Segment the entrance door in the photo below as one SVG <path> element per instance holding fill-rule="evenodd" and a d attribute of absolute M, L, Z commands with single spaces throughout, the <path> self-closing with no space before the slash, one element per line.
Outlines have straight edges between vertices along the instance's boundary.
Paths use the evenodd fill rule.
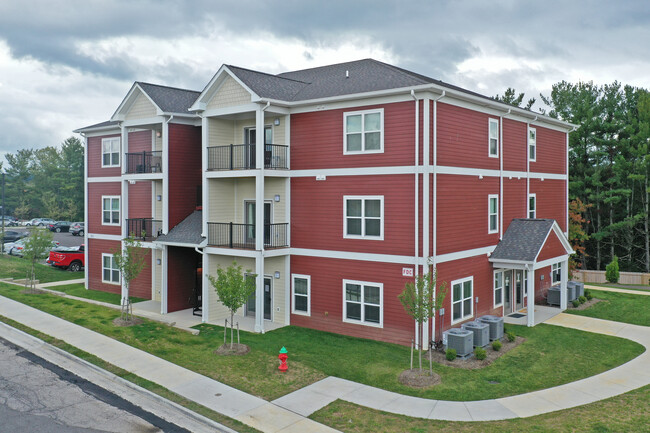
<path fill-rule="evenodd" d="M 246 244 L 252 244 L 254 247 L 255 241 L 256 208 L 255 201 L 245 201 L 245 224 L 247 224 L 246 229 Z M 264 202 L 264 244 L 269 246 L 270 242 L 271 207 L 271 202 Z"/>
<path fill-rule="evenodd" d="M 272 296 L 271 277 L 264 277 L 264 320 L 271 320 L 272 302 Z M 245 314 L 247 316 L 255 316 L 256 308 L 256 296 L 255 291 L 248 299 L 246 303 Z"/>
<path fill-rule="evenodd" d="M 524 289 L 523 282 L 523 271 L 519 270 L 515 270 L 515 292 L 516 310 L 519 310 L 523 308 Z"/>
<path fill-rule="evenodd" d="M 250 168 L 256 168 L 256 157 L 255 153 L 256 143 L 256 128 L 245 128 L 245 144 L 248 144 L 247 148 L 248 166 Z M 265 148 L 264 157 L 264 162 L 265 166 L 269 166 L 271 161 L 272 128 L 269 125 L 264 130 L 265 134 L 264 141 Z"/>
<path fill-rule="evenodd" d="M 509 314 L 512 310 L 512 304 L 511 300 L 512 296 L 512 271 L 504 271 L 504 314 Z"/>

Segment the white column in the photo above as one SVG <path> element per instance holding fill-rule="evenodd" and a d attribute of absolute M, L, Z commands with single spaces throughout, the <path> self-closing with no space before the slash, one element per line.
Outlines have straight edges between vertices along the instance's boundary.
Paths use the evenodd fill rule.
<path fill-rule="evenodd" d="M 121 172 L 123 173 L 127 173 L 127 166 L 128 160 L 125 153 L 128 153 L 128 128 L 120 124 L 121 132 L 121 148 L 120 159 L 122 162 L 121 167 L 122 165 Z"/>
<path fill-rule="evenodd" d="M 209 118 L 203 116 L 202 121 L 202 210 L 202 236 L 207 238 L 208 230 L 208 224 L 209 202 L 208 204 L 209 196 L 209 180 L 207 179 L 208 157 L 208 152 L 207 148 L 209 145 Z"/>
<path fill-rule="evenodd" d="M 84 135 L 84 204 L 85 202 L 84 211 L 84 246 L 85 244 L 84 253 L 84 264 L 85 262 L 84 270 L 85 288 L 89 290 L 89 268 L 88 251 L 89 247 L 88 238 L 88 207 L 89 209 L 88 195 L 88 138 Z"/>
<path fill-rule="evenodd" d="M 430 133 L 430 106 L 431 100 L 428 98 L 423 98 L 423 162 L 424 169 L 423 180 L 423 201 L 422 205 L 423 211 L 423 217 L 422 238 L 423 246 L 422 250 L 423 258 L 423 263 L 426 263 L 430 255 L 430 229 L 431 225 L 430 210 L 431 199 L 430 192 L 430 181 L 429 173 L 431 168 L 430 155 L 431 146 Z M 422 328 L 423 332 L 422 339 L 424 345 L 421 349 L 428 347 L 429 335 L 429 322 L 425 321 Z M 423 277 L 427 277 L 430 272 L 429 265 L 423 266 Z"/>
<path fill-rule="evenodd" d="M 291 288 L 292 282 L 290 270 L 290 255 L 286 255 L 285 258 L 284 274 L 285 276 L 285 325 L 290 325 L 291 293 Z"/>
<path fill-rule="evenodd" d="M 256 271 L 256 303 L 255 326 L 255 332 L 264 332 L 264 259 L 262 252 L 258 252 L 255 259 Z"/>
<path fill-rule="evenodd" d="M 263 255 L 264 245 L 264 160 L 264 113 L 263 108 L 260 104 L 256 110 L 256 191 L 255 220 L 255 238 L 257 254 L 255 259 L 256 263 L 256 304 L 255 327 L 255 332 L 264 332 L 264 259 Z"/>
<path fill-rule="evenodd" d="M 524 282 L 522 282 L 526 288 L 527 294 L 527 327 L 533 327 L 535 323 L 534 320 L 534 301 L 535 297 L 534 278 L 531 279 L 530 276 L 531 273 L 527 268 L 524 272 Z"/>
<path fill-rule="evenodd" d="M 567 298 L 568 264 L 568 259 L 561 263 L 561 274 L 560 297 L 560 306 L 561 310 L 567 310 Z"/>
<path fill-rule="evenodd" d="M 162 251 L 162 273 L 161 296 L 161 314 L 167 314 L 168 306 L 167 300 L 168 292 L 168 245 L 164 245 Z"/>
<path fill-rule="evenodd" d="M 208 276 L 210 272 L 210 256 L 207 252 L 203 254 L 202 275 L 202 322 L 205 323 L 209 322 L 209 315 L 210 317 L 208 297 L 212 296 L 216 296 L 216 293 L 209 280 L 208 281 Z"/>
<path fill-rule="evenodd" d="M 128 217 L 128 191 L 129 181 L 123 180 L 119 183 L 121 184 L 120 205 L 121 238 L 123 239 L 129 236 L 127 224 L 126 220 Z M 122 277 L 121 282 L 121 290 L 122 304 L 128 296 L 128 291 L 124 280 Z M 124 243 L 122 240 L 120 243 L 120 249 L 124 251 Z"/>
<path fill-rule="evenodd" d="M 167 121 L 162 121 L 162 168 L 163 172 L 162 187 L 162 230 L 165 235 L 169 232 L 169 129 Z"/>

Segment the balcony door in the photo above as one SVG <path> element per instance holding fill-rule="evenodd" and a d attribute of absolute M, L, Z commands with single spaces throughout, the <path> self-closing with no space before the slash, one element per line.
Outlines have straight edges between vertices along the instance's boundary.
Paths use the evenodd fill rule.
<path fill-rule="evenodd" d="M 523 270 L 514 270 L 515 276 L 515 292 L 516 310 L 518 311 L 523 308 L 524 289 L 523 274 Z"/>
<path fill-rule="evenodd" d="M 271 277 L 264 277 L 264 291 L 263 289 L 264 297 L 263 305 L 264 311 L 264 320 L 271 320 L 272 302 L 272 298 Z M 246 303 L 245 314 L 247 316 L 255 316 L 256 308 L 256 296 L 255 291 L 248 299 Z"/>
<path fill-rule="evenodd" d="M 512 310 L 512 271 L 508 270 L 509 271 L 504 271 L 504 314 L 509 314 Z"/>
<path fill-rule="evenodd" d="M 255 168 L 256 164 L 255 145 L 257 140 L 256 137 L 256 128 L 245 128 L 244 132 L 245 144 L 250 145 L 246 147 L 248 150 L 248 160 L 250 168 Z M 264 131 L 264 145 L 265 143 L 264 162 L 265 166 L 269 166 L 271 161 L 271 145 L 273 140 L 272 137 L 272 130 L 271 126 L 265 126 Z"/>
<path fill-rule="evenodd" d="M 245 201 L 245 213 L 246 235 L 246 244 L 250 243 L 255 244 L 255 235 L 256 213 L 256 205 L 255 201 Z M 271 202 L 264 202 L 264 244 L 269 246 L 270 242 L 271 207 Z"/>

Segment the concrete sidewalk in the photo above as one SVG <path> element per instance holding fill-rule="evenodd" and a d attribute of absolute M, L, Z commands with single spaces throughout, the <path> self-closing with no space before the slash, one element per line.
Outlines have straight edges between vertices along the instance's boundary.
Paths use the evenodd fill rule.
<path fill-rule="evenodd" d="M 0 315 L 4 316 L 39 331 L 68 343 L 105 361 L 164 387 L 177 394 L 229 417 L 233 418 L 264 432 L 332 432 L 337 431 L 276 405 L 154 356 L 108 337 L 10 299 L 0 296 Z"/>
<path fill-rule="evenodd" d="M 635 295 L 650 296 L 650 290 L 646 291 L 640 290 L 634 290 L 611 287 L 596 286 L 585 284 L 585 289 L 605 291 L 620 293 L 631 294 Z"/>

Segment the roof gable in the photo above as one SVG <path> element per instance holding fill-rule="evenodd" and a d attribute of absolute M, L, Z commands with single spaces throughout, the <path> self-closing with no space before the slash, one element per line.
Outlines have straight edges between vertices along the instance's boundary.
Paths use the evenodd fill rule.
<path fill-rule="evenodd" d="M 155 242 L 166 244 L 183 244 L 195 246 L 199 246 L 206 239 L 201 236 L 202 228 L 202 210 L 196 210 L 169 231 L 166 235 L 162 235 L 157 238 Z"/>
<path fill-rule="evenodd" d="M 199 95 L 199 92 L 190 90 L 157 85 L 141 82 L 135 82 L 111 118 L 112 121 L 152 117 L 167 114 L 177 114 L 189 116 L 193 116 L 193 114 L 188 112 L 189 108 Z"/>
<path fill-rule="evenodd" d="M 499 243 L 491 254 L 489 261 L 496 262 L 532 263 L 536 262 L 551 235 L 551 243 L 555 243 L 555 246 L 560 245 L 562 250 L 562 255 L 574 253 L 572 249 L 561 230 L 554 219 L 513 219 Z M 559 250 L 559 248 L 553 248 L 553 250 Z"/>
<path fill-rule="evenodd" d="M 261 98 L 249 87 L 243 82 L 231 71 L 227 65 L 222 65 L 221 67 L 205 87 L 189 109 L 191 111 L 198 111 L 205 110 L 214 96 L 228 79 L 230 77 L 246 91 L 250 94 L 252 100 Z"/>

